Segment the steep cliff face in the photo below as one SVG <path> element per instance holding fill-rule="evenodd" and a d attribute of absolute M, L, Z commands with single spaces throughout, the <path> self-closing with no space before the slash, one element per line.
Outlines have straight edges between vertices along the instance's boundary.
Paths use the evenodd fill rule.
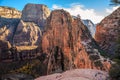
<path fill-rule="evenodd" d="M 33 4 L 30 4 L 26 5 L 26 6 L 22 13 L 22 17 L 23 20 L 18 19 L 21 17 L 16 15 L 18 15 L 19 12 L 21 14 L 20 12 L 15 9 L 7 7 L 0 7 L 1 8 L 0 10 L 3 10 L 4 14 L 1 13 L 0 16 L 1 14 L 0 23 L 0 40 L 4 40 L 8 41 L 12 44 L 15 44 L 17 46 L 31 46 L 35 45 L 34 46 L 39 44 L 41 39 L 42 34 L 40 29 L 38 25 L 38 24 L 34 23 L 39 19 L 37 18 L 41 19 L 41 22 L 43 21 L 44 22 L 44 18 L 45 20 L 48 16 L 49 12 L 48 13 L 46 9 L 49 9 L 46 6 L 42 5 Z M 37 11 L 35 13 L 37 14 L 32 13 L 34 12 L 33 10 Z M 41 25 L 45 24 L 43 23 L 38 23 Z M 27 9 L 31 8 L 30 9 L 30 10 Z M 27 19 L 26 17 L 27 15 Z M 30 11 L 31 10 L 33 11 Z M 26 21 L 23 21 L 24 20 Z"/>
<path fill-rule="evenodd" d="M 100 24 L 97 25 L 97 27 L 95 35 L 95 40 L 100 44 L 101 48 L 107 52 L 109 54 L 114 54 L 115 50 L 117 47 L 117 43 L 120 33 L 120 7 L 111 14 L 102 20 Z"/>
<path fill-rule="evenodd" d="M 50 16 L 47 20 L 47 24 L 46 29 L 43 35 L 42 40 L 42 49 L 44 54 L 45 52 L 48 56 L 49 57 L 48 62 L 48 70 L 47 68 L 48 73 L 64 71 L 65 70 L 76 68 L 90 68 L 106 70 L 108 69 L 110 65 L 106 60 L 106 62 L 102 62 L 104 61 L 104 59 L 100 54 L 97 49 L 97 47 L 94 42 L 94 41 L 91 36 L 89 31 L 86 26 L 85 27 L 79 18 L 73 19 L 69 13 L 63 10 L 55 10 L 53 11 L 52 11 Z M 108 65 L 106 65 L 107 63 Z"/>
<path fill-rule="evenodd" d="M 0 40 L 0 61 L 9 57 L 10 53 L 10 50 L 9 50 L 11 47 L 10 43 L 8 41 L 4 41 Z"/>
<path fill-rule="evenodd" d="M 10 42 L 11 44 L 13 41 L 13 37 L 16 30 L 16 28 L 19 22 L 19 19 L 10 18 L 12 19 L 6 18 L 0 18 L 0 40 L 5 40 Z"/>
<path fill-rule="evenodd" d="M 17 10 L 14 8 L 7 7 L 1 6 L 0 7 L 0 17 L 9 18 L 21 18 L 21 12 Z"/>
<path fill-rule="evenodd" d="M 86 19 L 88 20 L 82 20 L 83 24 L 86 25 L 90 32 L 90 33 L 92 36 L 93 38 L 95 35 L 96 27 L 94 23 L 90 20 Z"/>
<path fill-rule="evenodd" d="M 46 5 L 38 4 L 27 4 L 24 8 L 22 12 L 22 20 L 24 21 L 28 21 L 32 22 L 30 21 L 34 22 L 40 26 L 41 28 L 42 29 L 45 25 L 47 17 L 50 15 L 50 11 L 47 7 Z"/>
<path fill-rule="evenodd" d="M 14 37 L 13 41 L 14 39 L 14 44 L 17 46 L 28 46 L 37 45 L 41 42 L 40 41 L 42 34 L 40 28 L 33 22 L 25 22 L 21 20 L 20 21 L 18 25 L 15 33 Z"/>

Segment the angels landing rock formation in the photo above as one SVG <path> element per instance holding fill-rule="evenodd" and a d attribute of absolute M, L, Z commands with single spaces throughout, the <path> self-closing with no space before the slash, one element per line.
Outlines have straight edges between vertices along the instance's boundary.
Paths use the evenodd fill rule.
<path fill-rule="evenodd" d="M 76 68 L 88 68 L 95 69 L 108 70 L 110 66 L 110 63 L 104 60 L 104 59 L 100 54 L 99 50 L 98 50 L 96 45 L 95 42 L 90 34 L 90 33 L 86 26 L 84 26 L 80 19 L 81 18 L 72 18 L 70 14 L 67 12 L 63 10 L 55 10 L 51 12 L 50 16 L 47 20 L 47 24 L 45 30 L 45 31 L 42 38 L 42 50 L 45 55 L 46 52 L 48 58 L 48 62 L 47 73 L 61 72 L 62 71 L 71 69 Z"/>
<path fill-rule="evenodd" d="M 99 44 L 104 51 L 109 54 L 114 54 L 115 50 L 117 47 L 117 42 L 120 37 L 119 34 L 120 36 L 120 7 L 111 14 L 102 20 L 100 24 L 97 25 L 95 36 L 95 39 Z"/>
<path fill-rule="evenodd" d="M 46 5 L 38 4 L 27 4 L 24 8 L 22 12 L 22 20 L 25 21 L 34 22 L 39 25 L 42 30 L 45 25 L 47 17 L 50 15 L 50 11 L 47 7 Z"/>

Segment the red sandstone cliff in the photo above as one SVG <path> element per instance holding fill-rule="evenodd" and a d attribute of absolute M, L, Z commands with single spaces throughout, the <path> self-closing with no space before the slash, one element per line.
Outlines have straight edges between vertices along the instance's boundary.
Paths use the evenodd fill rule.
<path fill-rule="evenodd" d="M 95 36 L 95 40 L 99 43 L 100 47 L 105 51 L 106 51 L 106 53 L 110 54 L 114 54 L 115 50 L 117 47 L 117 43 L 120 33 L 120 7 L 111 14 L 105 18 L 100 22 L 101 23 L 97 25 Z"/>
<path fill-rule="evenodd" d="M 79 18 L 77 18 L 73 19 L 69 13 L 63 10 L 56 10 L 52 11 L 50 16 L 47 20 L 47 24 L 46 29 L 43 35 L 42 40 L 42 47 L 43 53 L 45 53 L 47 54 L 49 58 L 48 59 L 48 73 L 56 72 L 60 72 L 66 70 L 76 68 L 86 68 L 97 69 L 108 70 L 110 66 L 109 62 L 104 62 L 104 59 L 101 55 L 100 57 L 100 52 L 98 51 L 97 46 L 96 46 L 94 41 L 91 36 L 89 31 L 86 26 L 85 27 Z"/>

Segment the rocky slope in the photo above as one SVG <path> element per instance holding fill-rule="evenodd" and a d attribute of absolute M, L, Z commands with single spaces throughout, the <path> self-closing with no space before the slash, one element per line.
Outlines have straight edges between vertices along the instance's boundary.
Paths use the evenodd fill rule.
<path fill-rule="evenodd" d="M 58 73 L 46 76 L 42 76 L 35 79 L 36 80 L 111 80 L 107 77 L 109 77 L 107 73 L 102 71 L 89 69 L 77 69 L 73 70 L 67 71 L 63 73 Z"/>
<path fill-rule="evenodd" d="M 24 8 L 22 12 L 21 20 L 19 15 L 19 17 L 6 17 L 10 14 L 7 13 L 11 10 L 13 10 L 10 12 L 13 12 L 12 15 L 12 16 L 16 16 L 17 12 L 18 12 L 20 12 L 15 9 L 7 7 L 2 7 L 2 8 L 6 14 L 1 14 L 2 17 L 0 19 L 0 40 L 6 40 L 10 42 L 10 43 L 15 45 L 18 46 L 34 46 L 39 45 L 41 39 L 40 39 L 42 35 L 41 28 L 43 31 L 43 27 L 44 27 L 46 22 L 46 18 L 49 16 L 50 12 L 50 11 L 47 7 L 47 6 L 40 4 L 27 4 Z M 6 10 L 3 9 L 8 9 L 8 11 Z M 15 13 L 16 11 L 16 14 L 13 14 Z M 19 18 L 17 19 L 14 18 Z M 7 16 L 4 16 L 5 15 Z"/>
<path fill-rule="evenodd" d="M 42 34 L 40 28 L 37 26 L 38 25 L 33 22 L 25 22 L 21 20 L 20 21 L 17 27 L 16 31 L 14 35 L 14 39 L 13 40 L 15 45 L 18 46 L 28 46 L 37 45 L 41 42 L 40 41 Z"/>
<path fill-rule="evenodd" d="M 95 39 L 99 44 L 104 51 L 106 51 L 106 53 L 110 54 L 114 54 L 115 50 L 117 47 L 117 43 L 120 33 L 119 34 L 120 30 L 120 7 L 111 14 L 105 18 L 100 22 L 101 23 L 97 25 L 95 36 Z"/>
<path fill-rule="evenodd" d="M 21 12 L 17 10 L 14 8 L 7 7 L 3 6 L 0 6 L 0 17 L 9 18 L 21 18 Z"/>
<path fill-rule="evenodd" d="M 94 23 L 90 20 L 86 19 L 88 20 L 82 20 L 83 24 L 86 25 L 90 32 L 92 36 L 93 37 L 94 37 L 96 29 L 96 27 Z"/>
<path fill-rule="evenodd" d="M 100 52 L 99 52 L 95 43 L 95 42 L 91 36 L 89 31 L 86 26 L 85 27 L 80 19 L 81 18 L 72 18 L 70 14 L 67 12 L 63 10 L 56 10 L 52 11 L 50 16 L 47 20 L 47 24 L 46 29 L 43 35 L 42 40 L 42 50 L 45 55 L 46 52 L 48 59 L 48 64 L 47 73 L 60 72 L 62 71 L 71 69 L 76 68 L 88 68 L 95 69 L 108 70 L 110 66 L 109 62 L 105 61 L 104 63 L 104 59 L 101 55 L 100 57 Z"/>
<path fill-rule="evenodd" d="M 12 19 L 6 18 L 0 18 L 0 40 L 5 40 L 10 42 L 11 44 L 13 41 L 13 37 L 15 33 L 16 28 L 19 22 L 19 19 L 10 18 Z"/>
<path fill-rule="evenodd" d="M 47 17 L 50 15 L 50 11 L 47 7 L 46 5 L 38 4 L 27 4 L 24 8 L 22 12 L 22 20 L 25 21 L 29 22 L 28 21 L 30 22 L 34 22 L 39 25 L 42 30 L 45 25 Z"/>

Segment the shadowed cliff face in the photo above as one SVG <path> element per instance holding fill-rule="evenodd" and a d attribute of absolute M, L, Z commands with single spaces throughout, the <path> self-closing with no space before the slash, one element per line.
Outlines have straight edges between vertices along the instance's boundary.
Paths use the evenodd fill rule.
<path fill-rule="evenodd" d="M 94 41 L 91 36 L 89 31 L 88 31 L 87 27 L 85 27 L 79 18 L 73 19 L 68 12 L 67 12 L 63 10 L 56 10 L 52 11 L 50 16 L 47 20 L 47 24 L 46 29 L 43 35 L 42 40 L 42 47 L 43 53 L 44 53 L 48 54 L 49 57 L 48 62 L 48 73 L 64 71 L 65 70 L 76 68 L 88 68 L 101 69 L 108 70 L 108 69 L 110 65 L 108 62 L 104 62 L 103 63 L 104 59 L 100 54 L 98 51 L 97 46 L 96 46 Z M 105 63 L 107 64 L 104 64 Z"/>
<path fill-rule="evenodd" d="M 110 54 L 114 54 L 115 50 L 117 47 L 117 43 L 120 33 L 120 7 L 111 14 L 102 20 L 100 24 L 97 25 L 97 27 L 95 35 L 95 39 L 99 44 L 104 51 L 106 51 L 106 53 Z"/>

